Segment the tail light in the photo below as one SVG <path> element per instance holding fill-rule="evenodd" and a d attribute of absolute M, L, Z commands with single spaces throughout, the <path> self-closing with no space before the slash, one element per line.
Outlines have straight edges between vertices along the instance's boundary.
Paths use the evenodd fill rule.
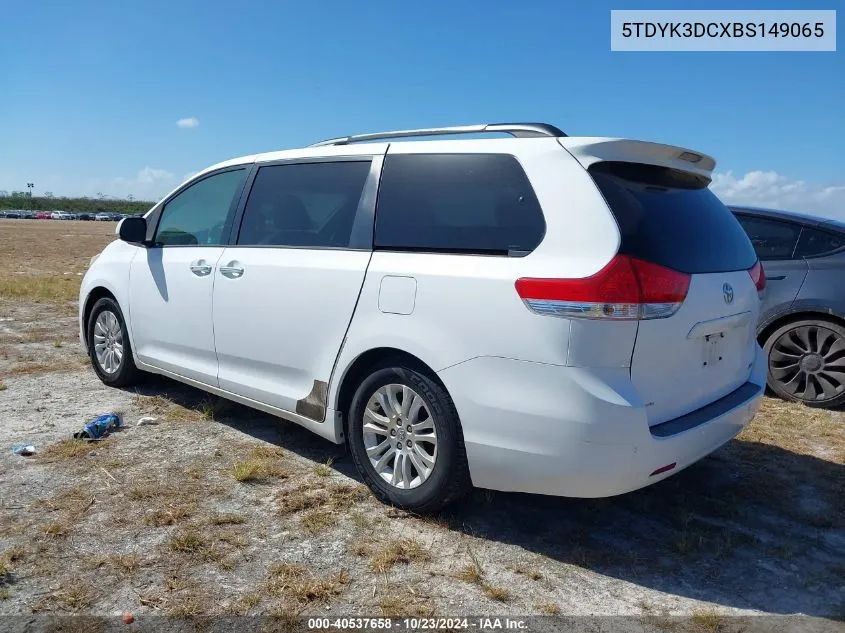
<path fill-rule="evenodd" d="M 748 270 L 748 272 L 757 289 L 759 298 L 762 298 L 766 287 L 765 273 L 761 262 L 758 260 L 753 267 Z"/>
<path fill-rule="evenodd" d="M 607 266 L 590 277 L 573 279 L 554 279 L 522 278 L 516 281 L 516 290 L 529 309 L 538 314 L 596 319 L 633 320 L 663 318 L 669 317 L 677 311 L 685 299 L 689 288 L 690 276 L 673 270 L 624 255 L 617 255 Z"/>

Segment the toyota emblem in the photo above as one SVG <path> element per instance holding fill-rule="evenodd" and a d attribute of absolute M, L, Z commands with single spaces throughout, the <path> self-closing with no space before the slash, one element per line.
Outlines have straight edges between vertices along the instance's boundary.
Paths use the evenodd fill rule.
<path fill-rule="evenodd" d="M 734 298 L 734 292 L 732 287 L 729 283 L 724 283 L 722 289 L 723 293 L 723 297 L 726 304 L 731 304 Z"/>

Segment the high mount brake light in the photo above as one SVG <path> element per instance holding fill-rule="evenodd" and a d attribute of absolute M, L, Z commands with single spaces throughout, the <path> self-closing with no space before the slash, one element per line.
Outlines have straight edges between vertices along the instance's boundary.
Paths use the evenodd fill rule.
<path fill-rule="evenodd" d="M 689 288 L 690 276 L 661 266 L 623 255 L 617 255 L 601 270 L 590 277 L 570 279 L 520 278 L 515 283 L 516 290 L 529 309 L 538 314 L 596 319 L 631 320 L 666 318 L 675 313 L 684 301 Z"/>

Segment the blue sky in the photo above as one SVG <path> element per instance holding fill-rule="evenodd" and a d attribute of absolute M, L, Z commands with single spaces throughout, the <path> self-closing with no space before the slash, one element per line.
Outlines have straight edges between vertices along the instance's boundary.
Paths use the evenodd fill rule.
<path fill-rule="evenodd" d="M 27 180 L 36 183 L 36 193 L 160 196 L 193 171 L 234 156 L 302 145 L 331 136 L 384 129 L 499 121 L 550 121 L 573 135 L 623 136 L 687 146 L 716 156 L 718 167 L 714 188 L 720 195 L 830 214 L 845 215 L 845 52 L 795 53 L 631 53 L 610 52 L 610 8 L 678 8 L 679 3 L 529 0 L 486 2 L 460 0 L 413 2 L 315 0 L 311 2 L 232 0 L 123 2 L 84 0 L 8 0 L 3 3 L 3 33 L 0 48 L 0 190 L 23 189 Z M 800 2 L 743 2 L 743 9 L 800 8 Z M 683 2 L 683 8 L 732 8 L 732 2 Z M 837 9 L 843 3 L 821 0 L 813 9 Z M 178 127 L 177 120 L 193 118 L 196 127 Z"/>

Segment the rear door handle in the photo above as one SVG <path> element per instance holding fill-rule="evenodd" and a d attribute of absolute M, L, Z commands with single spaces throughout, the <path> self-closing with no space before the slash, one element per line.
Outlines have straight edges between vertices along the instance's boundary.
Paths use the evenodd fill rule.
<path fill-rule="evenodd" d="M 767 276 L 764 278 L 768 281 L 771 281 L 782 280 L 786 278 L 786 275 L 777 275 L 773 276 Z"/>
<path fill-rule="evenodd" d="M 228 278 L 235 279 L 242 277 L 244 273 L 244 269 L 238 261 L 233 261 L 228 264 L 224 266 L 219 266 L 220 273 L 224 276 Z"/>
<path fill-rule="evenodd" d="M 209 264 L 204 259 L 200 259 L 191 263 L 189 267 L 192 273 L 197 276 L 201 277 L 208 276 L 212 271 L 213 267 Z"/>

